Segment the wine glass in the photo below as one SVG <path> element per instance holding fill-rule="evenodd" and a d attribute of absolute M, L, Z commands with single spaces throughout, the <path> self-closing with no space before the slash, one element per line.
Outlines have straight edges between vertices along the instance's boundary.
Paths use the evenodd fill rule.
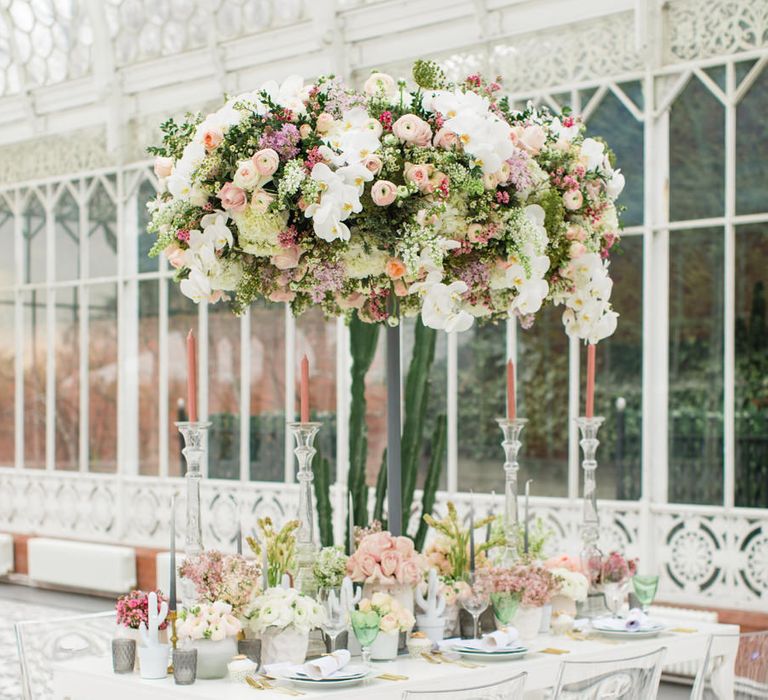
<path fill-rule="evenodd" d="M 642 611 L 647 614 L 648 610 L 654 599 L 658 589 L 659 579 L 659 575 L 635 575 L 632 579 L 633 588 L 636 596 L 641 605 Z"/>
<path fill-rule="evenodd" d="M 371 611 L 366 612 L 355 610 L 350 613 L 350 617 L 353 631 L 361 646 L 361 657 L 364 665 L 369 666 L 370 662 L 371 652 L 370 648 L 379 633 L 380 617 L 377 612 Z"/>
<path fill-rule="evenodd" d="M 487 580 L 483 577 L 479 577 L 475 574 L 471 574 L 468 581 L 468 586 L 459 596 L 459 602 L 463 608 L 473 616 L 473 639 L 479 639 L 479 616 L 488 608 L 490 601 L 490 592 Z"/>
<path fill-rule="evenodd" d="M 620 582 L 608 582 L 603 585 L 603 591 L 606 605 L 614 618 L 616 618 L 624 603 L 629 581 L 622 581 Z"/>
<path fill-rule="evenodd" d="M 321 629 L 330 640 L 330 653 L 336 652 L 336 641 L 339 635 L 343 633 L 348 627 L 347 613 L 340 604 L 339 597 L 334 589 L 330 589 L 321 593 L 320 602 L 325 612 L 324 621 L 320 624 Z"/>

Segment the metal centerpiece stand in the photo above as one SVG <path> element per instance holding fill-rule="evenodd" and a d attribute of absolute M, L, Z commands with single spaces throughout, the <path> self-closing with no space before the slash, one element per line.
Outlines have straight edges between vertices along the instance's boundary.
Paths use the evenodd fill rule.
<path fill-rule="evenodd" d="M 519 469 L 518 454 L 521 447 L 520 434 L 527 423 L 527 419 L 521 418 L 498 418 L 497 421 L 503 433 L 502 445 L 505 456 L 505 461 L 503 466 L 505 477 L 504 506 L 504 527 L 505 543 L 503 551 L 498 561 L 498 566 L 505 567 L 511 567 L 520 559 L 519 542 L 518 473 Z"/>

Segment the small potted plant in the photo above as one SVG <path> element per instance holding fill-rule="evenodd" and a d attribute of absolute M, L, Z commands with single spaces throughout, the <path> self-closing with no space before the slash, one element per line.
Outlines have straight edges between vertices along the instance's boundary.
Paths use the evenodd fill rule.
<path fill-rule="evenodd" d="M 317 584 L 318 589 L 321 593 L 334 590 L 338 593 L 346 573 L 347 563 L 348 557 L 340 546 L 326 547 L 321 549 L 317 557 L 313 566 L 313 575 Z"/>
<path fill-rule="evenodd" d="M 149 620 L 148 593 L 141 590 L 134 590 L 129 593 L 118 598 L 116 602 L 116 620 L 117 628 L 115 636 L 132 639 L 139 645 L 141 640 L 139 634 L 139 629 L 142 622 L 147 625 Z M 166 630 L 169 623 L 165 619 L 159 626 L 159 639 L 161 643 L 167 641 L 167 635 Z M 156 590 L 158 613 L 163 602 L 167 602 L 167 598 L 158 590 Z M 136 654 L 136 667 L 140 668 L 139 655 Z"/>
<path fill-rule="evenodd" d="M 252 601 L 246 613 L 251 632 L 261 635 L 262 643 L 262 664 L 279 662 L 298 664 L 304 663 L 306 657 L 310 630 L 319 626 L 324 620 L 324 610 L 316 601 L 292 588 L 273 587 L 268 589 Z"/>
<path fill-rule="evenodd" d="M 371 660 L 392 660 L 397 657 L 400 632 L 407 632 L 414 627 L 415 621 L 413 614 L 409 611 L 392 596 L 381 591 L 373 594 L 371 598 L 362 598 L 357 607 L 361 613 L 375 613 L 379 618 L 379 633 L 370 646 Z"/>
<path fill-rule="evenodd" d="M 618 552 L 614 551 L 604 558 L 600 572 L 600 577 L 598 583 L 602 588 L 606 606 L 616 616 L 620 610 L 625 600 L 630 580 L 637 570 L 637 559 L 627 559 Z"/>
<path fill-rule="evenodd" d="M 237 637 L 242 628 L 242 624 L 233 613 L 232 605 L 221 600 L 211 603 L 201 603 L 180 611 L 177 632 L 179 639 L 198 650 L 197 677 L 201 679 L 225 678 L 227 672 L 227 664 L 237 653 Z"/>

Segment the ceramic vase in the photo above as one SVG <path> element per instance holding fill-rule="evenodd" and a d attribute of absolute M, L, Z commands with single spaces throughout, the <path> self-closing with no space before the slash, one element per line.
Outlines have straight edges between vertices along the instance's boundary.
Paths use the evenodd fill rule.
<path fill-rule="evenodd" d="M 444 635 L 448 638 L 456 636 L 460 634 L 459 625 L 459 613 L 460 609 L 457 603 L 447 604 L 446 605 L 444 613 L 445 621 Z"/>
<path fill-rule="evenodd" d="M 162 679 L 166 677 L 169 663 L 169 655 L 170 645 L 166 644 L 149 647 L 138 647 L 137 651 L 140 658 L 140 676 L 144 679 Z"/>
<path fill-rule="evenodd" d="M 189 646 L 198 650 L 197 663 L 197 679 L 219 679 L 227 676 L 227 665 L 237 653 L 237 640 L 234 636 L 219 640 L 213 640 L 203 639 L 190 642 Z"/>
<path fill-rule="evenodd" d="M 552 610 L 552 614 L 565 614 L 573 618 L 576 618 L 577 612 L 576 603 L 573 599 L 560 595 L 556 595 L 551 599 Z"/>
<path fill-rule="evenodd" d="M 446 627 L 446 619 L 443 617 L 431 617 L 427 615 L 416 615 L 416 623 L 418 630 L 424 632 L 433 643 L 438 643 L 443 640 Z"/>
<path fill-rule="evenodd" d="M 393 660 L 397 658 L 400 633 L 397 630 L 392 632 L 386 633 L 380 631 L 370 648 L 372 660 L 383 661 Z"/>
<path fill-rule="evenodd" d="M 303 664 L 306 659 L 309 641 L 309 633 L 291 626 L 285 628 L 269 627 L 262 633 L 262 643 L 261 660 L 263 665 L 285 662 L 295 665 Z"/>
<path fill-rule="evenodd" d="M 518 609 L 512 621 L 512 625 L 517 629 L 520 640 L 530 640 L 535 638 L 539 633 L 541 626 L 543 610 L 542 607 L 530 607 L 521 605 Z"/>

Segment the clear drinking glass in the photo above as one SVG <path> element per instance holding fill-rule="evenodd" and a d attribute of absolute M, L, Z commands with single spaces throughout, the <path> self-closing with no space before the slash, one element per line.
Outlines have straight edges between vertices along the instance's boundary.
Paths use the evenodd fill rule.
<path fill-rule="evenodd" d="M 632 579 L 632 583 L 635 594 L 642 607 L 642 611 L 646 614 L 655 597 L 658 589 L 659 579 L 659 575 L 635 575 Z"/>
<path fill-rule="evenodd" d="M 369 666 L 370 662 L 371 652 L 370 648 L 378 635 L 379 631 L 380 619 L 379 615 L 373 611 L 366 612 L 355 610 L 350 613 L 351 623 L 353 631 L 361 646 L 361 658 L 364 665 Z"/>
<path fill-rule="evenodd" d="M 490 603 L 490 591 L 487 579 L 471 573 L 468 580 L 468 588 L 459 595 L 459 604 L 473 616 L 473 639 L 479 639 L 479 616 L 486 610 Z"/>
<path fill-rule="evenodd" d="M 322 630 L 330 640 L 330 653 L 336 652 L 336 641 L 339 636 L 348 629 L 348 624 L 347 611 L 342 608 L 337 591 L 333 589 L 322 590 L 319 597 L 321 604 L 325 611 L 325 620 L 320 626 Z"/>
<path fill-rule="evenodd" d="M 629 585 L 629 581 L 623 581 L 621 582 L 612 582 L 603 584 L 603 590 L 606 606 L 612 614 L 616 618 L 624 603 Z"/>

